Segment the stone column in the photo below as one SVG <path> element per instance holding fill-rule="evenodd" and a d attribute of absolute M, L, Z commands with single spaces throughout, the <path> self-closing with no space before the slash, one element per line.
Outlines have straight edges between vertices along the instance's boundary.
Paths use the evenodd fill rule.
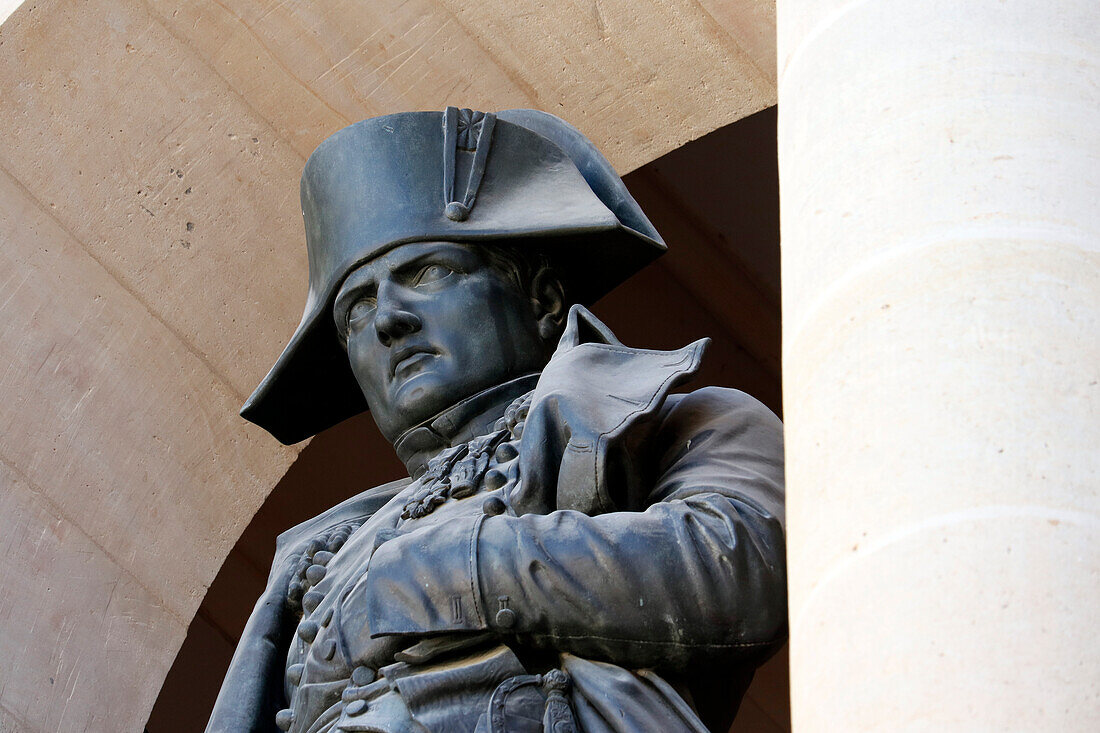
<path fill-rule="evenodd" d="M 784 395 L 788 442 L 792 710 L 794 731 L 1100 731 L 1100 399 L 1100 4 L 1095 0 L 780 0 L 778 5 L 779 135 L 783 251 Z"/>

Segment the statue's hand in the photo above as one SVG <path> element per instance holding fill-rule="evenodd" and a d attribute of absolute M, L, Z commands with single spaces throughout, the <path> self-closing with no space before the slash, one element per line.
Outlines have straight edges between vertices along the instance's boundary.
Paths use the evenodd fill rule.
<path fill-rule="evenodd" d="M 359 636 L 360 643 L 350 642 L 355 665 L 362 665 L 377 669 L 396 662 L 403 662 L 413 665 L 422 665 L 452 656 L 470 652 L 475 648 L 491 642 L 496 643 L 496 637 L 489 633 L 462 633 L 427 636 L 415 635 L 386 635 L 365 640 L 363 636 Z"/>
<path fill-rule="evenodd" d="M 411 664 L 425 664 L 442 657 L 469 650 L 487 643 L 498 641 L 493 633 L 465 633 L 463 634 L 447 634 L 425 637 L 416 643 L 401 650 L 395 654 L 395 660 Z"/>
<path fill-rule="evenodd" d="M 350 650 L 353 666 L 365 666 L 376 670 L 399 661 L 399 656 L 402 651 L 416 643 L 419 638 L 400 635 L 390 635 L 368 639 L 360 636 L 359 643 L 352 643 Z"/>

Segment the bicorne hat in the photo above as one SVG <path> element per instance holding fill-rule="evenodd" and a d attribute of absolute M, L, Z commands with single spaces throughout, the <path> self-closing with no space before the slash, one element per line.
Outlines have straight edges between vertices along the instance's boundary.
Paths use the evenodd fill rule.
<path fill-rule="evenodd" d="M 357 266 L 401 244 L 417 241 L 446 241 L 531 247 L 549 258 L 564 278 L 574 301 L 588 305 L 665 251 L 664 243 L 606 159 L 579 131 L 553 115 L 533 110 L 513 110 L 486 114 L 452 107 L 443 112 L 408 112 L 368 119 L 342 129 L 323 142 L 306 161 L 300 184 L 309 266 L 309 289 L 303 317 L 285 350 L 241 410 L 242 416 L 264 428 L 284 444 L 296 443 L 368 409 L 338 337 L 332 313 L 334 298 L 347 275 Z"/>

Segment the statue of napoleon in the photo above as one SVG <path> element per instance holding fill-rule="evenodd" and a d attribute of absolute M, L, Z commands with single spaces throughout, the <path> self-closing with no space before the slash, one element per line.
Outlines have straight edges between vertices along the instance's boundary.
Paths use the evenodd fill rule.
<path fill-rule="evenodd" d="M 267 589 L 251 615 L 212 714 L 207 733 L 254 731 L 420 733 L 427 731 L 628 733 L 726 730 L 755 668 L 782 646 L 786 632 L 782 427 L 776 416 L 750 396 L 727 388 L 673 392 L 698 370 L 706 340 L 669 352 L 626 347 L 585 307 L 663 252 L 665 245 L 607 161 L 581 133 L 552 115 L 526 109 L 489 113 L 452 109 L 375 117 L 346 127 L 321 144 L 306 163 L 300 186 L 311 277 L 304 317 L 280 358 L 241 413 L 290 445 L 367 409 L 408 469 L 409 477 L 361 493 L 281 536 Z"/>

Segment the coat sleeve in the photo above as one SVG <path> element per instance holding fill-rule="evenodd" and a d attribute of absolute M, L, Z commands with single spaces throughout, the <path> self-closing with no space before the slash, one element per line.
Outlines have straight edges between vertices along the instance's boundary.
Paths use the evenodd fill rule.
<path fill-rule="evenodd" d="M 628 666 L 681 670 L 692 664 L 766 658 L 785 639 L 786 621 L 782 426 L 773 414 L 757 401 L 735 390 L 711 388 L 669 398 L 658 417 L 659 427 L 642 449 L 651 452 L 653 469 L 648 485 L 621 492 L 648 497 L 640 511 L 617 511 L 591 516 L 573 511 L 556 511 L 547 515 L 483 516 L 420 529 L 381 545 L 371 560 L 369 573 L 357 590 L 366 597 L 346 601 L 365 603 L 373 636 L 491 630 L 518 644 L 559 650 Z"/>
<path fill-rule="evenodd" d="M 286 588 L 294 569 L 292 564 L 275 565 L 266 588 L 249 618 L 233 657 L 207 726 L 206 733 L 255 733 L 274 730 L 275 713 L 283 707 L 282 676 L 286 661 L 287 648 L 294 628 L 293 618 L 286 604 Z"/>

